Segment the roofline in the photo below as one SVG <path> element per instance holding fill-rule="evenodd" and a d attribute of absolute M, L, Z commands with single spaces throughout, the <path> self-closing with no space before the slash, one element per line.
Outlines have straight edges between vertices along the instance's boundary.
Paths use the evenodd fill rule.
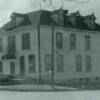
<path fill-rule="evenodd" d="M 55 29 L 63 29 L 63 30 L 74 31 L 75 32 L 93 33 L 93 34 L 96 33 L 96 34 L 100 34 L 100 31 L 92 31 L 92 30 L 82 30 L 82 29 L 70 28 L 70 27 L 61 27 L 61 26 L 55 26 Z M 22 26 L 23 27 L 15 28 L 14 30 L 6 31 L 5 32 L 9 32 L 10 33 L 10 32 L 13 32 L 16 31 L 16 32 L 20 30 L 23 30 L 23 28 L 26 28 L 26 27 L 30 29 L 31 28 L 32 29 L 38 28 L 38 25 L 34 26 L 33 25 L 28 25 L 28 26 Z M 49 25 L 39 25 L 40 27 L 45 27 L 45 28 L 48 28 L 49 27 L 49 28 L 52 28 L 52 26 L 49 26 Z M 29 27 L 31 27 L 29 28 Z"/>
<path fill-rule="evenodd" d="M 36 11 L 27 12 L 29 13 L 24 13 L 12 12 L 12 14 L 17 14 L 22 15 L 26 15 L 34 12 L 43 11 L 53 12 L 54 11 L 46 10 L 34 10 Z"/>

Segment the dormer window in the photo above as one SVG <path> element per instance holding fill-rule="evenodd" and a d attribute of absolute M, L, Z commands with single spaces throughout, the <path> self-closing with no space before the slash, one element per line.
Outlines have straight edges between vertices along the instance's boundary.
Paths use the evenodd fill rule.
<path fill-rule="evenodd" d="M 63 23 L 64 19 L 63 20 L 64 16 L 64 13 L 62 9 L 58 10 L 53 12 L 51 17 L 53 22 L 53 23 L 58 25 L 63 26 L 64 22 Z"/>
<path fill-rule="evenodd" d="M 95 21 L 96 17 L 94 16 L 94 12 L 93 14 L 86 16 L 84 16 L 84 22 L 88 27 L 90 29 L 94 30 L 95 28 Z"/>
<path fill-rule="evenodd" d="M 54 14 L 50 17 L 52 17 L 53 23 L 58 23 L 58 15 L 56 14 Z"/>
<path fill-rule="evenodd" d="M 95 20 L 94 16 L 92 17 L 91 18 L 91 23 L 90 21 L 91 25 L 91 29 L 95 29 Z"/>
<path fill-rule="evenodd" d="M 94 25 L 95 23 L 95 19 L 96 19 L 94 15 L 95 14 L 92 14 L 91 19 L 91 24 Z"/>
<path fill-rule="evenodd" d="M 95 20 L 91 18 L 91 23 L 90 21 L 92 29 L 95 29 Z"/>
<path fill-rule="evenodd" d="M 81 16 L 79 12 L 79 9 L 76 13 L 76 16 Z"/>
<path fill-rule="evenodd" d="M 91 24 L 94 24 L 94 21 L 91 17 Z"/>

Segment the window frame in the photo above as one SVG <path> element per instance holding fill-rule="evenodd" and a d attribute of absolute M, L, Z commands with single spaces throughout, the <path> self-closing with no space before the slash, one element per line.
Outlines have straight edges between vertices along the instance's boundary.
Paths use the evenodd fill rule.
<path fill-rule="evenodd" d="M 57 55 L 57 72 L 60 73 L 64 72 L 64 67 L 63 67 L 63 55 Z M 62 63 L 59 65 L 59 62 L 60 62 L 59 59 L 61 60 Z M 59 58 L 59 57 L 61 57 Z"/>
<path fill-rule="evenodd" d="M 59 49 L 63 49 L 63 34 L 64 33 L 58 32 L 56 34 L 56 47 Z M 60 39 L 57 37 L 60 36 Z"/>
<path fill-rule="evenodd" d="M 31 43 L 30 45 L 31 42 L 30 39 L 31 39 L 30 34 L 31 36 L 30 32 L 26 32 L 28 33 L 22 33 L 22 39 L 21 37 L 22 41 L 22 50 L 29 50 L 30 48 Z"/>
<path fill-rule="evenodd" d="M 76 34 L 70 34 L 70 50 L 76 50 Z"/>
<path fill-rule="evenodd" d="M 0 73 L 3 73 L 3 63 L 4 62 L 0 61 Z"/>
<path fill-rule="evenodd" d="M 3 39 L 4 38 L 0 37 L 0 52 L 4 51 L 3 50 Z"/>
<path fill-rule="evenodd" d="M 25 75 L 26 67 L 25 61 L 25 57 L 26 56 L 22 55 L 20 57 L 20 75 L 24 76 Z"/>
<path fill-rule="evenodd" d="M 7 53 L 15 53 L 16 51 L 16 36 L 14 35 L 9 35 L 8 38 L 8 44 Z"/>
<path fill-rule="evenodd" d="M 85 51 L 90 51 L 91 49 L 91 39 L 90 35 L 85 35 Z"/>
<path fill-rule="evenodd" d="M 80 55 L 76 55 L 76 72 L 82 72 L 82 56 Z"/>
<path fill-rule="evenodd" d="M 29 73 L 36 73 L 36 61 L 35 63 L 36 60 L 35 55 L 32 54 L 28 56 L 29 66 Z M 31 67 L 30 65 L 31 63 Z"/>
<path fill-rule="evenodd" d="M 15 62 L 10 62 L 10 72 L 11 72 L 11 74 L 15 74 Z M 12 66 L 14 66 L 12 67 Z M 14 67 L 14 68 L 13 67 Z M 13 69 L 12 69 L 13 68 Z"/>
<path fill-rule="evenodd" d="M 45 54 L 45 72 L 48 72 L 52 70 L 52 55 L 51 54 L 47 54 L 46 56 Z M 49 60 L 51 59 L 50 64 L 48 65 L 47 61 L 48 58 L 46 57 L 50 57 Z M 50 66 L 48 67 L 46 66 Z M 51 69 L 50 67 L 51 66 Z"/>
<path fill-rule="evenodd" d="M 86 72 L 91 72 L 92 70 L 91 57 L 92 56 L 86 56 Z"/>

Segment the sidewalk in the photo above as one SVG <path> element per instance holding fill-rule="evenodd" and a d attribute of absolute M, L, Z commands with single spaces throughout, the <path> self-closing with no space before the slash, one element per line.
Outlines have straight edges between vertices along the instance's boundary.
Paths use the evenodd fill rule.
<path fill-rule="evenodd" d="M 11 91 L 25 91 L 23 92 L 27 91 L 25 92 L 32 91 L 75 91 L 79 89 L 66 87 L 55 86 L 54 90 L 50 85 L 16 85 L 14 86 L 0 86 L 0 90 Z"/>

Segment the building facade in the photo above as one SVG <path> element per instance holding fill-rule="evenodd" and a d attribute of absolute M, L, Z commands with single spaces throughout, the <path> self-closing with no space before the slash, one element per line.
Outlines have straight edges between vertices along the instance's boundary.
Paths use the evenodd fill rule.
<path fill-rule="evenodd" d="M 41 10 L 34 12 L 26 14 L 21 14 L 13 13 L 11 17 L 13 19 L 12 20 L 2 27 L 4 31 L 0 33 L 0 73 L 9 74 L 14 74 L 23 77 L 29 78 L 33 78 L 45 80 L 51 79 L 52 63 L 52 55 L 54 59 L 54 61 L 53 59 L 54 65 L 54 79 L 58 81 L 66 81 L 70 79 L 77 79 L 81 81 L 83 79 L 87 80 L 91 79 L 96 81 L 99 80 L 100 76 L 100 46 L 99 48 L 100 40 L 100 26 L 95 22 L 95 18 L 94 14 L 86 16 L 81 16 L 79 12 L 79 11 L 68 15 L 66 10 L 65 11 L 61 9 L 60 10 L 54 11 L 53 12 L 47 11 L 41 11 Z"/>

